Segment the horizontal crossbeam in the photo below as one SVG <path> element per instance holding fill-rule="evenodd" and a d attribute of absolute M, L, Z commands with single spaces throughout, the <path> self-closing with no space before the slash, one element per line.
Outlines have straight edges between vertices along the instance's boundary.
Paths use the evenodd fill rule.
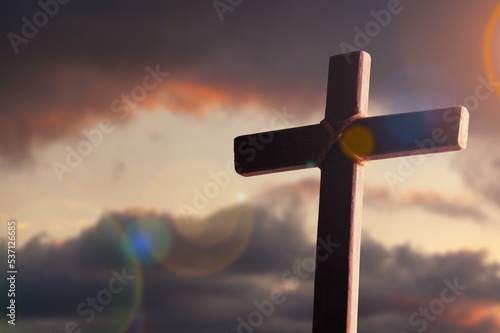
<path fill-rule="evenodd" d="M 355 153 L 365 160 L 372 160 L 413 155 L 454 151 L 465 149 L 467 140 L 469 115 L 466 107 L 458 106 L 452 108 L 361 118 L 355 120 L 350 126 L 345 129 L 344 133 L 356 128 L 360 134 L 360 140 L 371 141 L 367 143 L 360 143 L 369 146 L 369 151 L 361 153 Z M 318 157 L 328 140 L 330 135 L 323 125 L 318 124 L 288 129 L 253 134 L 236 137 L 234 142 L 235 166 L 238 173 L 245 176 L 249 176 L 314 167 Z M 345 145 L 349 146 L 349 142 L 343 141 Z M 332 124 L 337 127 L 343 124 Z"/>

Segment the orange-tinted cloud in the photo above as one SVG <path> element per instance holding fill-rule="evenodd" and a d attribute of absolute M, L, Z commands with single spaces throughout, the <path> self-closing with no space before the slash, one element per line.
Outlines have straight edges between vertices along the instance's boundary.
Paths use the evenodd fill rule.
<path fill-rule="evenodd" d="M 466 326 L 473 327 L 478 325 L 485 321 L 489 321 L 495 324 L 495 326 L 500 330 L 500 304 L 497 302 L 490 302 L 477 302 L 480 304 L 471 304 L 469 311 L 465 311 L 455 318 L 456 320 Z"/>
<path fill-rule="evenodd" d="M 355 27 L 363 29 L 368 21 L 373 19 L 371 11 L 385 8 L 388 2 L 353 3 L 333 2 L 311 5 L 295 0 L 288 6 L 266 2 L 246 4 L 233 12 L 227 12 L 228 18 L 222 23 L 211 4 L 192 1 L 143 4 L 139 2 L 119 3 L 90 0 L 83 3 L 72 3 L 60 10 L 59 14 L 15 55 L 6 38 L 0 52 L 0 98 L 2 102 L 0 128 L 0 158 L 21 160 L 28 158 L 34 145 L 56 140 L 109 115 L 111 102 L 140 83 L 146 66 L 160 65 L 172 75 L 140 105 L 147 109 L 159 108 L 201 116 L 213 111 L 235 112 L 248 107 L 271 109 L 285 105 L 298 116 L 317 112 L 319 121 L 324 106 L 327 78 L 328 57 L 343 52 L 338 45 L 343 41 L 354 45 Z M 440 103 L 462 103 L 467 96 L 474 93 L 479 75 L 484 75 L 479 47 L 485 29 L 484 24 L 496 4 L 495 0 L 486 0 L 479 6 L 445 0 L 437 8 L 434 4 L 412 3 L 375 37 L 371 38 L 366 48 L 373 57 L 372 99 L 385 107 L 387 112 L 402 112 L 414 107 L 411 99 L 424 100 L 415 106 L 444 107 Z M 11 31 L 19 33 L 22 26 L 21 17 L 31 15 L 41 8 L 35 3 L 11 4 L 7 2 L 1 4 L 0 29 L 4 36 Z M 496 110 L 498 96 L 483 101 L 472 122 L 474 130 L 493 127 L 500 114 Z M 420 76 L 407 68 L 431 68 Z M 466 20 L 474 23 L 469 26 L 455 24 Z M 442 29 L 443 25 L 453 27 L 453 33 Z M 453 82 L 456 89 L 448 89 L 447 82 Z M 443 14 L 452 11 L 453 16 Z"/>
<path fill-rule="evenodd" d="M 167 95 L 164 101 L 164 107 L 168 110 L 174 112 L 186 112 L 198 116 L 202 116 L 218 110 L 228 111 L 229 112 L 238 110 L 248 107 L 264 107 L 263 97 L 258 97 L 255 92 L 249 91 L 245 92 L 240 88 L 220 87 L 207 85 L 201 82 L 176 80 L 174 79 L 166 85 L 166 89 Z"/>

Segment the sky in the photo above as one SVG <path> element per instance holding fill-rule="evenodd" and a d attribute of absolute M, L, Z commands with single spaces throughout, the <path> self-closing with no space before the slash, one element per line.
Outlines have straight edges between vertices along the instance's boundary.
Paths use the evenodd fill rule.
<path fill-rule="evenodd" d="M 324 117 L 329 56 L 362 49 L 372 56 L 368 115 L 383 115 L 464 105 L 470 112 L 468 149 L 456 152 L 374 161 L 365 167 L 358 332 L 413 332 L 496 333 L 500 331 L 500 155 L 498 126 L 500 119 L 500 4 L 492 0 L 473 3 L 465 0 L 281 1 L 222 0 L 218 1 L 9 1 L 0 3 L 0 214 L 1 267 L 7 277 L 7 223 L 16 220 L 16 327 L 7 323 L 6 309 L 1 311 L 0 332 L 109 332 L 113 333 L 198 332 L 311 332 L 315 250 L 320 174 L 318 168 L 243 178 L 233 171 L 233 138 L 243 134 L 316 124 Z M 1 279 L 0 289 L 3 310 L 9 300 L 7 279 Z"/>

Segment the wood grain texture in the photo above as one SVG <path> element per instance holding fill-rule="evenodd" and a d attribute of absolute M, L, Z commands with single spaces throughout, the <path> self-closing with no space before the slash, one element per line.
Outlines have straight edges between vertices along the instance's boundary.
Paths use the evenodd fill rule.
<path fill-rule="evenodd" d="M 344 155 L 339 145 L 335 145 L 326 157 L 321 167 L 320 197 L 318 225 L 318 252 L 316 258 L 316 268 L 314 294 L 313 333 L 356 332 L 357 320 L 359 267 L 361 227 L 362 186 L 363 169 Z M 350 55 L 350 63 L 344 55 L 331 57 L 330 61 L 325 118 L 332 123 L 342 123 L 357 113 L 362 112 L 366 113 L 368 98 L 370 67 L 370 56 L 363 51 Z M 325 241 L 340 244 L 329 256 L 320 260 L 320 246 Z"/>
<path fill-rule="evenodd" d="M 465 149 L 468 135 L 469 114 L 466 108 L 462 106 L 443 109 L 378 116 L 358 119 L 349 127 L 361 126 L 374 136 L 374 148 L 367 154 L 360 154 L 367 160 L 374 160 L 420 154 L 436 153 L 454 151 Z M 328 133 L 320 124 L 269 132 L 240 136 L 234 139 L 235 155 L 235 163 L 240 174 L 247 176 L 315 167 L 315 160 L 329 137 Z M 256 140 L 261 144 L 260 149 L 254 148 L 250 143 Z M 273 138 L 270 142 L 264 140 L 260 142 L 259 138 Z M 333 125 L 341 126 L 338 122 Z"/>
<path fill-rule="evenodd" d="M 372 160 L 410 155 L 443 152 L 465 149 L 468 135 L 468 112 L 463 106 L 444 109 L 363 118 L 354 120 L 345 130 L 339 141 L 333 145 L 320 165 L 321 173 L 314 298 L 313 333 L 356 333 L 357 327 L 358 292 L 363 176 L 363 168 L 352 158 L 352 152 L 366 160 Z M 234 141 L 235 169 L 240 174 L 246 176 L 315 167 L 318 156 L 331 136 L 323 125 L 318 124 L 283 130 L 259 133 L 237 137 Z M 370 70 L 370 56 L 364 51 L 330 57 L 325 118 L 334 128 L 341 127 L 352 117 L 360 113 L 367 114 Z"/>

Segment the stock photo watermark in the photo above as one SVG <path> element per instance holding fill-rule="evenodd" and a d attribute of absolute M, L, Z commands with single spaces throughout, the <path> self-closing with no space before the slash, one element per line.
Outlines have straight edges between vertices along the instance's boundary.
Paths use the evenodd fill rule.
<path fill-rule="evenodd" d="M 104 311 L 105 307 L 111 304 L 115 296 L 123 292 L 130 283 L 137 278 L 133 275 L 128 275 L 124 267 L 120 273 L 114 269 L 110 272 L 112 276 L 108 282 L 107 287 L 102 289 L 97 292 L 95 297 L 87 297 L 86 300 L 78 304 L 75 311 L 78 316 L 83 319 L 85 324 L 90 324 L 96 317 L 96 312 L 100 313 Z M 84 331 L 81 327 L 82 325 L 73 320 L 66 322 L 62 331 L 53 333 L 80 333 Z"/>
<path fill-rule="evenodd" d="M 426 155 L 416 155 L 403 158 L 399 164 L 396 172 L 385 172 L 384 177 L 392 192 L 397 193 L 397 184 L 402 184 L 409 178 L 414 175 L 418 167 L 422 166 L 426 160 Z M 462 104 L 471 112 L 478 110 L 481 104 L 495 94 L 495 88 L 500 87 L 500 82 L 493 81 L 493 77 L 490 75 L 488 80 L 482 76 L 477 77 L 478 82 L 474 90 L 474 94 L 469 95 L 464 99 Z M 437 143 L 442 143 L 447 139 L 442 128 L 437 128 L 432 131 L 431 136 L 421 141 L 417 140 L 414 141 L 415 145 L 423 151 L 433 150 Z M 459 119 L 448 112 L 444 114 L 444 120 L 448 123 L 455 129 L 459 126 Z"/>
<path fill-rule="evenodd" d="M 422 333 L 426 331 L 431 323 L 435 322 L 438 317 L 439 316 L 444 313 L 448 306 L 455 302 L 460 295 L 469 287 L 469 286 L 460 284 L 456 276 L 452 283 L 447 279 L 443 281 L 445 287 L 442 289 L 439 297 L 434 299 L 429 302 L 428 306 L 424 307 L 421 306 L 418 310 L 410 315 L 409 320 L 409 325 L 414 328 L 415 328 L 418 333 Z M 407 331 L 402 331 L 399 333 L 410 333 Z"/>
<path fill-rule="evenodd" d="M 95 148 L 101 145 L 104 140 L 105 136 L 111 134 L 117 128 L 110 118 L 105 118 L 100 121 L 98 126 L 89 130 L 85 129 L 80 132 L 85 139 L 78 142 L 75 147 L 68 145 L 65 147 L 66 153 L 63 163 L 56 160 L 51 162 L 52 169 L 59 182 L 63 182 L 63 175 L 70 173 L 82 163 L 85 157 L 89 156 L 93 152 Z M 132 110 L 138 107 L 138 103 L 144 101 L 150 92 L 160 86 L 164 79 L 170 75 L 168 72 L 162 72 L 158 63 L 155 68 L 148 66 L 145 69 L 147 73 L 143 78 L 141 85 L 137 85 L 131 89 L 129 94 L 122 93 L 120 97 L 113 100 L 110 106 L 111 112 L 119 114 L 119 118 L 122 122 L 131 115 Z"/>
<path fill-rule="evenodd" d="M 255 300 L 251 304 L 256 308 L 245 317 L 239 316 L 236 319 L 238 325 L 236 331 L 238 333 L 253 333 L 255 329 L 263 325 L 266 319 L 271 317 L 274 313 L 278 305 L 284 304 L 287 300 L 286 291 L 278 288 L 271 290 L 269 298 L 261 301 Z M 292 267 L 284 272 L 281 277 L 281 282 L 286 285 L 292 283 L 293 289 L 297 289 L 302 283 L 311 277 L 315 270 L 316 266 L 316 261 L 314 257 L 309 256 L 293 264 Z M 324 261 L 337 249 L 341 246 L 341 244 L 332 242 L 330 236 L 325 240 L 318 238 L 318 248 L 323 250 L 325 254 L 317 254 L 316 259 L 320 262 Z"/>
<path fill-rule="evenodd" d="M 213 0 L 212 4 L 221 22 L 224 21 L 224 14 L 227 12 L 233 12 L 235 8 L 243 3 L 243 0 Z"/>
<path fill-rule="evenodd" d="M 36 37 L 39 32 L 39 30 L 46 26 L 51 18 L 53 18 L 59 13 L 61 5 L 67 5 L 71 0 L 41 0 L 37 2 L 40 10 L 34 13 L 30 19 L 24 15 L 21 19 L 22 25 L 20 29 L 20 35 L 13 32 L 8 32 L 7 37 L 15 53 L 19 54 L 19 46 L 22 44 L 28 44 L 30 40 Z"/>
<path fill-rule="evenodd" d="M 353 45 L 346 42 L 342 42 L 338 45 L 342 52 L 346 54 L 346 57 L 349 63 L 351 61 L 350 56 L 348 53 L 365 49 L 383 30 L 383 29 L 388 27 L 392 21 L 393 16 L 401 14 L 403 12 L 404 8 L 400 0 L 389 0 L 387 4 L 386 9 L 382 9 L 378 11 L 372 10 L 369 14 L 374 18 L 366 23 L 363 29 L 356 25 L 353 29 L 355 33 L 352 41 Z M 407 0 L 408 2 L 412 2 L 414 0 Z"/>
<path fill-rule="evenodd" d="M 17 224 L 15 220 L 9 220 L 7 223 L 7 235 L 6 239 L 7 243 L 7 261 L 6 265 L 7 269 L 6 273 L 7 277 L 8 286 L 7 293 L 7 297 L 8 303 L 7 310 L 8 324 L 15 326 L 16 324 L 16 282 L 18 273 L 16 263 L 16 250 L 17 228 Z"/>
<path fill-rule="evenodd" d="M 416 167 L 423 165 L 426 159 L 423 154 L 421 155 L 414 155 L 404 158 L 400 163 L 397 170 L 397 174 L 390 172 L 385 172 L 384 177 L 394 193 L 397 189 L 395 185 L 405 182 L 405 180 L 413 175 L 416 171 Z M 434 152 L 437 144 L 445 142 L 448 138 L 443 128 L 436 128 L 431 131 L 431 136 L 422 140 L 417 139 L 413 142 L 422 152 Z M 452 115 L 452 108 L 443 114 L 443 120 L 454 129 L 459 128 L 460 118 L 456 115 Z"/>
<path fill-rule="evenodd" d="M 202 211 L 208 208 L 212 200 L 219 196 L 224 189 L 230 184 L 232 177 L 238 175 L 234 169 L 239 167 L 231 160 L 226 163 L 226 169 L 217 171 L 211 171 L 208 173 L 209 181 L 204 184 L 192 189 L 192 196 L 190 201 L 178 204 L 178 210 L 184 222 L 189 223 L 193 222 L 195 216 L 199 216 Z M 269 143 L 273 142 L 274 136 L 271 132 L 269 137 L 265 137 L 260 134 L 255 136 L 249 136 L 248 139 L 241 143 L 237 148 L 240 153 L 246 156 L 248 162 L 255 159 L 259 151 L 263 151 Z M 283 107 L 282 111 L 273 110 L 273 117 L 270 119 L 268 127 L 261 129 L 261 131 L 271 131 L 281 129 L 286 128 L 295 117 L 295 115 L 288 113 L 286 107 Z"/>

